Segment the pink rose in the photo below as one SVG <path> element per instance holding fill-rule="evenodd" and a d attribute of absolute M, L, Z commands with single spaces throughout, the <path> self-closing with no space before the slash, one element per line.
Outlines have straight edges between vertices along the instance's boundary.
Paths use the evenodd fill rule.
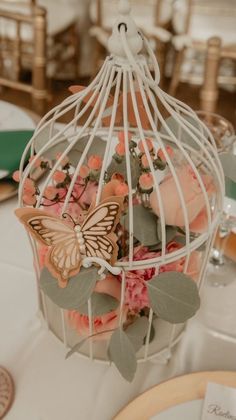
<path fill-rule="evenodd" d="M 205 199 L 202 190 L 196 177 L 190 166 L 186 165 L 176 171 L 184 198 L 190 227 L 194 231 L 198 232 L 198 230 L 203 231 L 207 229 L 207 223 Z M 179 226 L 182 227 L 185 225 L 183 212 L 177 188 L 172 174 L 168 174 L 167 176 L 160 185 L 160 189 L 165 215 L 165 221 L 167 225 Z M 210 176 L 202 175 L 202 179 L 209 198 L 214 192 L 213 180 Z M 160 216 L 160 212 L 157 194 L 154 190 L 150 196 L 150 202 L 153 212 L 158 216 Z"/>
<path fill-rule="evenodd" d="M 128 306 L 129 310 L 139 313 L 141 309 L 142 309 L 149 306 L 148 296 L 147 291 L 146 282 L 143 276 L 138 274 L 138 271 L 134 272 L 135 271 L 128 271 L 126 274 L 126 283 L 125 298 L 125 302 Z"/>
<path fill-rule="evenodd" d="M 93 338 L 99 340 L 107 340 L 113 332 L 109 330 L 113 330 L 118 327 L 119 321 L 119 306 L 117 309 L 106 314 L 101 316 L 95 317 L 93 320 L 94 325 L 93 328 L 93 333 L 98 335 Z M 99 293 L 104 293 L 116 298 L 118 300 L 120 300 L 121 290 L 121 285 L 117 278 L 109 274 L 104 280 L 98 282 L 94 290 Z M 67 313 L 68 321 L 71 327 L 75 329 L 79 335 L 84 336 L 89 336 L 89 319 L 87 315 L 80 314 L 79 312 L 74 310 L 75 311 L 68 311 Z M 127 308 L 124 308 L 123 315 L 123 321 L 126 321 Z M 105 334 L 98 334 L 103 332 Z M 109 331 L 106 334 L 105 331 Z"/>
<path fill-rule="evenodd" d="M 197 251 L 193 251 L 190 255 L 190 256 L 187 268 L 186 273 L 189 276 L 194 280 L 198 280 L 198 276 L 201 266 L 201 253 Z M 183 257 L 173 262 L 160 267 L 160 273 L 170 271 L 183 272 L 185 264 L 186 258 L 187 257 Z M 184 246 L 182 245 L 177 243 L 173 241 L 168 244 L 166 249 L 167 253 L 170 253 L 182 248 Z"/>
<path fill-rule="evenodd" d="M 150 280 L 159 273 L 169 272 L 167 271 L 183 272 L 185 264 L 185 256 L 176 261 L 161 266 L 159 270 L 153 267 L 146 269 L 139 269 L 126 272 L 126 279 L 125 302 L 129 309 L 130 310 L 139 313 L 144 307 L 149 307 L 149 303 L 146 282 Z M 191 253 L 187 269 L 186 274 L 190 276 L 193 280 L 197 280 L 201 265 L 201 253 L 195 251 Z M 151 252 L 145 247 L 141 246 L 134 249 L 134 260 L 146 260 L 160 256 L 160 252 Z M 182 245 L 173 241 L 166 247 L 166 253 L 170 253 L 182 248 Z M 119 278 L 121 282 L 121 276 Z"/>

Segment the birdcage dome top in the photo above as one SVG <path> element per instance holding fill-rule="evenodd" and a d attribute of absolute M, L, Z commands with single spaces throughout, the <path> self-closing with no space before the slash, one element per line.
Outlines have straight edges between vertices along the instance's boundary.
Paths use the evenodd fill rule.
<path fill-rule="evenodd" d="M 155 56 L 146 39 L 137 28 L 131 17 L 128 3 L 124 0 L 120 2 L 119 13 L 109 43 L 111 54 L 105 61 L 97 75 L 88 87 L 73 86 L 71 95 L 42 118 L 22 158 L 21 167 L 22 175 L 19 193 L 19 204 L 24 205 L 24 184 L 39 158 L 46 157 L 51 160 L 51 169 L 42 182 L 34 204 L 36 208 L 41 208 L 45 203 L 45 192 L 55 181 L 55 175 L 62 166 L 63 161 L 69 156 L 71 166 L 66 173 L 71 181 L 67 184 L 60 210 L 61 217 L 71 206 L 71 201 L 78 178 L 91 156 L 99 156 L 103 160 L 98 169 L 91 169 L 92 177 L 89 182 L 97 183 L 95 201 L 96 207 L 101 201 L 108 186 L 120 180 L 127 186 L 124 196 L 125 210 L 120 223 L 121 229 L 118 235 L 123 236 L 123 245 L 126 249 L 119 259 L 119 252 L 115 266 L 127 269 L 131 267 L 144 267 L 159 264 L 164 260 L 170 263 L 177 258 L 186 257 L 186 267 L 192 251 L 204 244 L 217 225 L 222 205 L 224 186 L 222 171 L 213 137 L 189 106 L 165 93 L 159 86 L 160 74 Z M 134 249 L 140 245 L 159 251 L 146 259 L 134 259 Z M 168 242 L 177 236 L 182 245 L 171 252 L 167 250 Z M 33 157 L 24 170 L 29 151 Z M 67 124 L 60 124 L 63 118 L 67 120 Z M 55 157 L 59 150 L 61 156 Z"/>

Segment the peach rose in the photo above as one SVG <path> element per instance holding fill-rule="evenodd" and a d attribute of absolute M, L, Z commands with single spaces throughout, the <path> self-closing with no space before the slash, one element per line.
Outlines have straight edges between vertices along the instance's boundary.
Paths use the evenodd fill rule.
<path fill-rule="evenodd" d="M 102 165 L 102 158 L 100 156 L 96 155 L 91 155 L 88 160 L 88 165 L 89 169 L 94 170 L 100 170 L 100 169 Z"/>
<path fill-rule="evenodd" d="M 90 170 L 88 167 L 89 166 L 83 165 L 82 165 L 79 172 L 80 177 L 84 179 L 88 177 Z"/>
<path fill-rule="evenodd" d="M 153 149 L 153 144 L 151 139 L 147 138 L 146 138 L 144 143 L 143 140 L 140 140 L 138 144 L 138 147 L 141 153 L 145 153 L 144 144 L 145 143 L 149 151 L 152 151 Z"/>
<path fill-rule="evenodd" d="M 57 194 L 58 193 L 57 188 L 56 188 L 52 186 L 47 186 L 44 192 L 44 194 L 45 198 L 49 200 L 54 200 Z"/>
<path fill-rule="evenodd" d="M 32 180 L 28 178 L 27 177 L 24 183 L 23 190 L 25 194 L 27 194 L 31 195 L 35 194 L 36 190 L 35 185 L 33 181 L 34 180 Z"/>
<path fill-rule="evenodd" d="M 64 182 L 66 177 L 66 173 L 65 173 L 62 171 L 56 170 L 54 174 L 53 175 L 53 180 L 57 183 L 62 183 Z"/>
<path fill-rule="evenodd" d="M 119 142 L 124 144 L 125 140 L 125 133 L 126 132 L 122 131 L 118 133 L 118 136 Z M 128 132 L 128 140 L 130 141 L 132 137 L 132 133 L 130 132 Z"/>
<path fill-rule="evenodd" d="M 120 183 L 115 189 L 115 195 L 118 196 L 122 197 L 128 195 L 129 191 L 128 185 L 124 182 Z"/>
<path fill-rule="evenodd" d="M 194 280 L 197 280 L 200 271 L 201 265 L 201 260 L 202 256 L 201 252 L 197 251 L 193 251 L 190 255 L 187 268 L 186 273 L 189 276 Z M 171 263 L 161 266 L 160 272 L 172 271 L 183 272 L 185 267 L 186 256 L 181 258 Z M 184 246 L 174 241 L 173 241 L 168 244 L 166 249 L 168 254 L 182 248 Z"/>
<path fill-rule="evenodd" d="M 98 334 L 100 335 L 95 336 L 94 339 L 99 340 L 107 340 L 113 332 L 109 330 L 113 330 L 118 327 L 119 321 L 119 306 L 117 309 L 101 316 L 98 316 L 93 319 L 94 326 L 93 331 L 94 334 Z M 120 301 L 121 289 L 121 283 L 117 279 L 117 278 L 109 274 L 108 274 L 104 280 L 97 282 L 95 289 L 96 292 L 100 293 L 104 293 L 110 295 Z M 67 313 L 68 321 L 71 327 L 75 329 L 79 335 L 84 336 L 89 336 L 89 319 L 87 315 L 80 314 L 79 312 L 74 310 L 75 311 L 68 311 Z M 126 319 L 127 309 L 125 308 L 123 315 L 123 322 Z M 105 332 L 103 334 L 99 334 L 99 333 Z M 106 334 L 105 331 L 109 331 Z"/>
<path fill-rule="evenodd" d="M 195 229 L 196 233 L 200 227 L 203 231 L 207 228 L 207 224 L 205 200 L 202 190 L 196 177 L 190 166 L 186 165 L 176 171 L 185 202 L 189 223 Z M 183 212 L 177 188 L 172 174 L 168 174 L 160 185 L 160 189 L 165 215 L 165 221 L 167 225 L 179 226 L 182 227 L 185 225 Z M 202 179 L 209 198 L 213 194 L 214 190 L 213 180 L 210 176 L 202 175 Z M 158 216 L 160 216 L 160 210 L 157 195 L 155 191 L 153 191 L 150 196 L 150 202 L 153 212 Z"/>
<path fill-rule="evenodd" d="M 167 145 L 165 149 L 165 150 L 170 157 L 173 157 L 174 156 L 174 152 L 172 148 L 170 147 L 172 146 Z M 163 161 L 164 161 L 165 163 L 166 159 L 162 150 L 160 148 L 157 153 L 157 157 L 158 157 Z"/>
<path fill-rule="evenodd" d="M 18 170 L 14 172 L 12 176 L 13 180 L 16 182 L 20 182 L 20 171 Z"/>
<path fill-rule="evenodd" d="M 101 201 L 107 198 L 114 196 L 119 196 L 123 197 L 127 195 L 128 193 L 128 186 L 125 182 L 121 181 L 118 179 L 113 179 L 106 184 L 105 184 L 103 188 L 101 197 Z"/>
<path fill-rule="evenodd" d="M 141 161 L 143 168 L 149 168 L 149 164 L 146 154 L 143 154 L 141 158 Z"/>
<path fill-rule="evenodd" d="M 32 196 L 27 194 L 24 194 L 22 198 L 23 198 L 24 205 L 25 204 L 30 206 L 34 206 L 35 205 L 37 201 L 35 196 L 33 194 Z"/>
<path fill-rule="evenodd" d="M 143 190 L 147 191 L 151 189 L 152 188 L 154 183 L 152 174 L 150 173 L 144 173 L 140 176 L 139 180 L 139 184 L 142 189 Z"/>
<path fill-rule="evenodd" d="M 37 158 L 36 161 L 35 158 L 36 156 L 34 155 L 29 158 L 29 163 L 33 162 L 35 159 L 35 163 L 34 161 L 33 167 L 35 168 L 39 168 L 41 166 L 42 160 L 41 158 Z"/>
<path fill-rule="evenodd" d="M 125 147 L 124 143 L 118 143 L 115 149 L 115 150 L 117 154 L 117 155 L 121 156 L 121 157 L 125 155 Z"/>

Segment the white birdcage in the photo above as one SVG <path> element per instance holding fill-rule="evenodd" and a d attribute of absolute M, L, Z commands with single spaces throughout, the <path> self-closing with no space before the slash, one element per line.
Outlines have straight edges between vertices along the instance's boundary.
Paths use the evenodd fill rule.
<path fill-rule="evenodd" d="M 123 241 L 126 252 L 112 265 L 98 252 L 94 258 L 88 253 L 82 257 L 83 267 L 100 267 L 98 277 L 105 270 L 120 278 L 121 290 L 116 328 L 131 324 L 141 313 L 148 319 L 144 342 L 137 354 L 137 360 L 159 359 L 161 354 L 169 359 L 171 349 L 181 336 L 184 326 L 180 318 L 172 325 L 171 316 L 164 320 L 155 315 L 152 306 L 147 312 L 143 307 L 139 314 L 130 309 L 128 321 L 123 315 L 127 304 L 127 273 L 154 271 L 156 276 L 160 273 L 175 272 L 190 275 L 194 257 L 198 256 L 198 266 L 192 275 L 199 289 L 202 285 L 210 251 L 221 213 L 224 193 L 224 178 L 213 137 L 196 115 L 188 106 L 164 92 L 159 86 L 160 76 L 157 61 L 145 37 L 140 33 L 130 15 L 130 8 L 127 1 L 120 0 L 119 13 L 109 43 L 110 55 L 93 81 L 87 88 L 73 88 L 79 92 L 73 94 L 49 112 L 40 122 L 22 158 L 20 169 L 19 208 L 30 202 L 24 203 L 25 183 L 35 167 L 38 159 L 47 156 L 52 160 L 52 167 L 40 183 L 34 208 L 45 208 L 45 190 L 55 184 L 55 174 L 65 163 L 67 156 L 71 159 L 71 166 L 66 170 L 70 180 L 64 197 L 57 209 L 62 221 L 66 213 L 73 218 L 75 223 L 79 222 L 70 207 L 76 183 L 90 156 L 100 152 L 103 156 L 102 167 L 92 173 L 96 189 L 95 208 L 100 203 L 104 188 L 114 177 L 114 172 L 118 172 L 123 186 L 128 185 L 128 192 L 124 202 L 125 209 L 119 224 L 118 241 Z M 68 321 L 67 309 L 58 306 L 40 287 L 41 268 L 39 259 L 38 244 L 34 236 L 29 235 L 34 253 L 35 266 L 39 287 L 39 300 L 42 313 L 48 327 L 69 349 L 79 341 L 78 334 Z M 108 361 L 106 341 L 93 338 L 77 347 L 79 353 L 101 361 Z M 90 297 L 87 303 L 88 336 L 92 336 L 96 328 L 92 302 Z M 141 259 L 134 258 L 137 247 L 145 250 Z M 122 140 L 123 152 L 116 154 L 118 139 Z M 156 223 L 158 243 L 154 241 L 153 223 Z M 153 325 L 155 325 L 155 338 L 150 340 Z M 62 117 L 71 121 L 65 124 L 60 123 Z M 32 158 L 27 165 L 29 152 Z M 140 179 L 144 174 L 144 186 Z M 57 286 L 60 293 L 65 290 Z M 140 140 L 138 153 L 136 145 Z M 60 156 L 54 159 L 59 150 Z M 124 217 L 127 223 L 122 225 Z M 139 210 L 143 215 L 140 220 Z M 176 246 L 176 236 L 179 242 Z"/>

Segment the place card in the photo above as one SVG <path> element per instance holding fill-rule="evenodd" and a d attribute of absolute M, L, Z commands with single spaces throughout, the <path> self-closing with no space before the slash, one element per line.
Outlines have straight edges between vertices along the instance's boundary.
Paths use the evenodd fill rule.
<path fill-rule="evenodd" d="M 204 402 L 202 416 L 202 420 L 236 420 L 236 389 L 219 384 L 213 383 L 208 383 L 207 389 Z"/>

